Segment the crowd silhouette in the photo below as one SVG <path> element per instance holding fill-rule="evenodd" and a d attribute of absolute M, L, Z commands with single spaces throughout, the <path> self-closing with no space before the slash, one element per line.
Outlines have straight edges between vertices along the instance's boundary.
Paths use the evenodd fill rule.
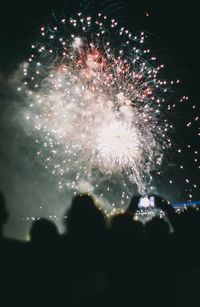
<path fill-rule="evenodd" d="M 4 237 L 3 229 L 9 217 L 4 196 L 1 192 L 0 195 L 0 306 L 53 307 L 110 307 L 153 306 L 157 307 L 184 306 L 200 306 L 199 288 L 200 282 L 200 269 L 199 265 L 200 255 L 200 211 L 196 208 L 188 208 L 177 213 L 163 198 L 155 195 L 155 207 L 163 211 L 166 218 L 162 218 L 158 215 L 144 223 L 135 219 L 140 196 L 134 196 L 126 212 L 117 214 L 108 219 L 96 204 L 92 196 L 85 194 L 74 197 L 70 208 L 63 219 L 66 229 L 65 234 L 60 234 L 55 224 L 47 219 L 41 218 L 33 222 L 30 231 L 30 241 L 24 242 Z"/>

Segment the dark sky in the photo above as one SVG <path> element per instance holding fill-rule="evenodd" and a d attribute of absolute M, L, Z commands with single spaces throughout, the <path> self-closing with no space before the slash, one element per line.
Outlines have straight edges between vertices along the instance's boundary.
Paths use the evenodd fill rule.
<path fill-rule="evenodd" d="M 192 93 L 197 93 L 196 86 L 198 81 L 195 82 L 199 68 L 199 63 L 198 59 L 199 51 L 199 13 L 198 4 L 195 0 L 189 1 L 166 1 L 162 2 L 158 0 L 123 1 L 122 3 L 114 1 L 66 1 L 62 0 L 52 1 L 54 0 L 44 1 L 35 0 L 27 1 L 20 0 L 18 1 L 12 1 L 2 2 L 1 7 L 1 42 L 0 40 L 1 54 L 0 65 L 1 69 L 8 70 L 24 59 L 24 55 L 28 55 L 30 43 L 36 35 L 38 29 L 49 17 L 53 12 L 58 15 L 64 13 L 69 14 L 74 12 L 78 7 L 89 8 L 99 7 L 99 9 L 109 7 L 120 16 L 121 20 L 127 24 L 132 31 L 144 30 L 156 37 L 160 39 L 160 46 L 167 49 L 170 56 L 173 55 L 177 65 L 177 70 L 181 70 L 185 72 L 185 76 L 189 89 L 192 88 Z M 146 17 L 145 13 L 149 13 L 149 17 Z M 111 4 L 112 3 L 120 3 L 118 4 Z"/>
<path fill-rule="evenodd" d="M 180 78 L 182 83 L 174 97 L 188 95 L 192 103 L 200 107 L 199 92 L 199 71 L 200 67 L 199 58 L 200 51 L 199 38 L 199 16 L 198 1 L 161 1 L 157 0 L 119 1 L 86 1 L 40 0 L 24 1 L 2 1 L 0 9 L 0 134 L 0 144 L 1 148 L 0 157 L 0 187 L 6 195 L 11 216 L 10 223 L 7 228 L 7 234 L 22 238 L 26 224 L 21 225 L 21 218 L 25 216 L 38 215 L 41 209 L 43 215 L 53 214 L 62 215 L 65 205 L 65 195 L 52 192 L 55 182 L 46 175 L 35 163 L 30 162 L 33 158 L 29 150 L 29 138 L 25 139 L 17 137 L 21 133 L 20 128 L 16 128 L 17 120 L 13 116 L 13 111 L 19 103 L 7 82 L 9 77 L 14 73 L 20 63 L 27 59 L 30 52 L 30 44 L 37 38 L 40 26 L 44 24 L 52 14 L 59 15 L 64 13 L 69 16 L 78 8 L 93 12 L 96 8 L 112 11 L 114 15 L 132 31 L 144 31 L 148 33 L 151 40 L 153 49 L 161 60 L 167 65 L 167 72 L 170 78 Z M 194 148 L 199 148 L 198 138 L 192 137 L 178 124 L 176 134 L 180 134 L 182 143 L 191 143 Z M 199 173 L 194 166 L 190 165 L 189 159 L 191 154 L 186 152 L 182 162 L 187 166 L 186 175 L 194 176 L 194 182 L 198 181 Z M 186 108 L 177 112 L 177 121 L 181 123 L 181 118 L 190 117 L 191 110 Z M 199 190 L 194 193 L 194 198 L 198 198 Z M 13 120 L 8 120 L 12 113 Z M 183 195 L 180 200 L 185 200 Z M 58 199 L 61 205 L 57 205 Z M 178 181 L 177 186 L 181 189 Z M 165 193 L 164 188 L 160 189 Z"/>

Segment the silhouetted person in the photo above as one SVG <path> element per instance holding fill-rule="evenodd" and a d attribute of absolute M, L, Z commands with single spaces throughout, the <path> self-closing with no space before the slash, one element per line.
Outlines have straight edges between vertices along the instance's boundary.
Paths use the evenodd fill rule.
<path fill-rule="evenodd" d="M 65 220 L 67 232 L 63 241 L 64 247 L 64 265 L 66 274 L 66 278 L 64 281 L 64 285 L 70 289 L 70 295 L 68 295 L 66 302 L 72 306 L 102 306 L 105 302 L 105 290 L 107 286 L 106 273 L 106 269 L 105 267 L 107 254 L 106 235 L 106 221 L 103 214 L 95 203 L 94 198 L 86 194 L 82 194 L 74 197 L 70 208 L 66 213 L 67 218 Z"/>
<path fill-rule="evenodd" d="M 25 245 L 24 243 L 14 239 L 6 238 L 3 235 L 4 226 L 8 220 L 9 214 L 6 207 L 6 200 L 2 192 L 0 192 L 0 305 L 5 307 L 10 306 L 23 306 L 22 301 L 27 298 L 27 289 L 26 285 L 28 280 L 27 279 L 27 261 L 26 263 L 27 255 Z"/>
<path fill-rule="evenodd" d="M 31 241 L 33 245 L 38 247 L 39 248 L 45 248 L 49 246 L 51 247 L 52 246 L 57 243 L 59 236 L 58 231 L 54 223 L 53 223 L 47 219 L 43 218 L 40 218 L 40 219 L 34 222 L 31 227 L 30 231 L 30 235 Z"/>
<path fill-rule="evenodd" d="M 144 233 L 144 229 L 143 224 L 139 221 L 137 221 L 133 220 L 133 216 L 127 213 L 122 213 L 114 216 L 111 221 L 111 231 L 113 239 L 116 240 L 130 241 L 131 243 L 135 242 L 142 242 L 144 243 L 145 238 Z"/>
<path fill-rule="evenodd" d="M 57 228 L 54 223 L 45 218 L 41 218 L 32 224 L 30 231 L 30 249 L 32 257 L 32 265 L 33 269 L 32 274 L 33 278 L 31 282 L 32 282 L 32 286 L 33 294 L 35 293 L 34 288 L 37 284 L 37 293 L 33 299 L 35 299 L 35 303 L 37 306 L 37 297 L 40 297 L 40 306 L 60 306 L 60 273 L 61 269 L 60 240 L 59 234 Z"/>
<path fill-rule="evenodd" d="M 67 215 L 66 224 L 69 235 L 75 239 L 82 240 L 80 239 L 87 240 L 96 240 L 101 239 L 105 232 L 105 218 L 102 213 L 96 205 L 93 198 L 86 194 L 82 194 L 84 195 L 79 195 L 73 198 L 71 208 L 68 210 Z"/>
<path fill-rule="evenodd" d="M 189 240 L 194 239 L 193 243 L 195 243 L 194 241 L 198 240 L 198 238 L 200 235 L 200 212 L 197 208 L 193 207 L 188 207 L 187 209 L 183 210 L 179 216 L 177 228 L 177 233 L 178 231 L 179 235 L 183 236 L 185 240 Z"/>
<path fill-rule="evenodd" d="M 176 303 L 172 306 L 199 306 L 200 303 L 199 298 L 200 270 L 200 261 L 199 263 L 200 255 L 200 213 L 198 208 L 192 207 L 187 207 L 177 214 L 176 225 L 174 236 L 175 245 L 179 250 L 179 254 L 176 256 L 175 254 L 174 260 L 176 264 L 176 268 L 173 273 L 170 280 L 173 291 L 173 301 Z"/>
<path fill-rule="evenodd" d="M 146 223 L 145 228 L 148 240 L 150 243 L 154 243 L 154 241 L 157 244 L 164 242 L 165 244 L 166 242 L 169 238 L 170 232 L 169 225 L 164 219 L 159 217 L 160 216 L 156 216 Z"/>
<path fill-rule="evenodd" d="M 173 297 L 172 296 L 170 280 L 175 268 L 174 263 L 174 257 L 176 257 L 176 253 L 175 248 L 173 242 L 172 234 L 170 232 L 170 226 L 167 220 L 157 215 L 145 224 L 145 229 L 148 246 L 148 262 L 149 260 L 148 273 L 149 282 L 152 286 L 152 292 L 157 291 L 156 298 L 155 306 L 172 306 Z M 172 217 L 172 221 L 174 225 L 174 209 L 168 204 L 166 200 L 161 197 L 154 195 L 155 203 L 155 207 L 165 212 L 166 218 Z M 165 295 L 165 300 L 162 299 Z"/>
<path fill-rule="evenodd" d="M 143 290 L 142 285 L 144 281 L 145 268 L 146 248 L 144 233 L 144 228 L 142 223 L 133 219 L 135 213 L 137 209 L 137 205 L 128 210 L 127 212 L 115 215 L 111 220 L 111 225 L 110 260 L 111 258 L 110 267 L 111 289 L 112 299 L 110 304 L 114 306 L 132 306 L 134 304 L 138 306 L 146 306 L 146 299 L 141 297 Z M 136 205 L 138 202 L 139 196 L 136 200 Z"/>

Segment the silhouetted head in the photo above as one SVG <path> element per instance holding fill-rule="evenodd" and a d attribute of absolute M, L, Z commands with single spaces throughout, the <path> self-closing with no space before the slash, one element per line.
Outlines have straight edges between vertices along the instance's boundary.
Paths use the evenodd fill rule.
<path fill-rule="evenodd" d="M 2 236 L 3 228 L 7 221 L 9 216 L 8 212 L 6 208 L 6 201 L 4 196 L 2 192 L 0 190 L 0 236 Z"/>
<path fill-rule="evenodd" d="M 194 238 L 195 236 L 199 236 L 200 232 L 200 212 L 198 208 L 194 207 L 188 207 L 179 214 L 179 226 L 183 236 L 186 236 L 186 234 Z"/>
<path fill-rule="evenodd" d="M 33 223 L 30 230 L 30 235 L 31 241 L 34 245 L 38 245 L 39 246 L 51 244 L 57 241 L 59 236 L 56 226 L 55 225 L 55 224 L 48 220 L 44 218 L 41 218 Z"/>
<path fill-rule="evenodd" d="M 74 237 L 81 238 L 89 239 L 90 238 L 97 237 L 102 234 L 105 229 L 105 220 L 104 216 L 100 210 L 96 205 L 93 198 L 87 194 L 82 194 L 73 198 L 71 208 L 67 211 L 67 215 L 66 224 L 69 234 Z"/>
<path fill-rule="evenodd" d="M 126 214 L 118 214 L 113 217 L 111 221 L 111 229 L 113 234 L 116 239 L 131 239 L 132 241 L 135 240 L 143 240 L 144 238 L 144 232 L 143 225 L 142 223 L 138 221 L 134 221 L 132 216 L 130 214 L 124 213 Z"/>
<path fill-rule="evenodd" d="M 127 214 L 120 213 L 120 214 L 115 215 L 111 220 L 111 229 L 113 233 L 115 233 L 116 236 L 125 237 L 131 233 L 132 233 L 133 227 L 133 220 L 131 216 Z"/>
<path fill-rule="evenodd" d="M 145 228 L 148 240 L 151 242 L 156 241 L 161 241 L 167 239 L 170 233 L 170 228 L 168 223 L 163 219 L 157 216 L 153 218 L 145 224 Z"/>

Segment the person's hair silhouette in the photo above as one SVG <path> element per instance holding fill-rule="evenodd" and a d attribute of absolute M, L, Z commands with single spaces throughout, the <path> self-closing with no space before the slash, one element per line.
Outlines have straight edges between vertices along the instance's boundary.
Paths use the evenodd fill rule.
<path fill-rule="evenodd" d="M 30 235 L 31 241 L 36 247 L 36 245 L 41 246 L 43 245 L 50 244 L 58 240 L 58 235 L 59 237 L 58 231 L 56 227 L 52 222 L 45 218 L 41 218 L 33 223 L 30 230 Z"/>
<path fill-rule="evenodd" d="M 70 236 L 79 239 L 89 239 L 96 238 L 102 235 L 105 229 L 105 220 L 104 216 L 95 203 L 93 197 L 87 194 L 81 194 L 73 198 L 71 207 L 67 213 L 66 225 Z"/>

